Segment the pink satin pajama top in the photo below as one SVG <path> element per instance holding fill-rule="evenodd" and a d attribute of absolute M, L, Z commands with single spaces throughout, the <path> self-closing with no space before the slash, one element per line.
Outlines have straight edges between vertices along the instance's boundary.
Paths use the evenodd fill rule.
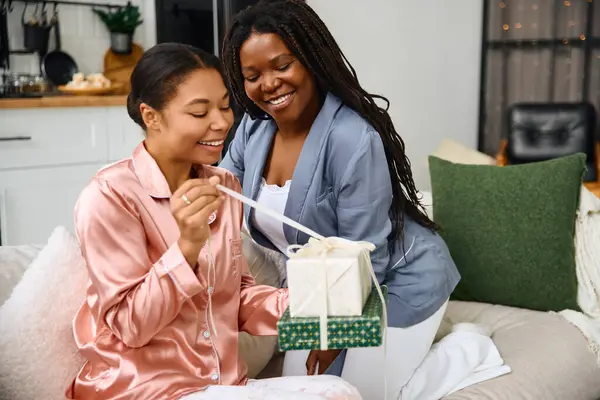
<path fill-rule="evenodd" d="M 226 195 L 215 221 L 211 223 L 211 244 L 216 274 L 209 274 L 207 245 L 201 250 L 196 273 L 186 261 L 177 244 L 180 232 L 170 210 L 170 189 L 157 164 L 141 143 L 131 157 L 101 169 L 80 196 L 75 209 L 76 229 L 90 277 L 86 298 L 73 323 L 75 341 L 86 362 L 66 394 L 71 399 L 175 399 L 211 385 L 242 385 L 246 383 L 246 364 L 238 354 L 238 331 L 242 330 L 254 335 L 276 335 L 276 323 L 287 306 L 287 291 L 255 284 L 242 253 L 241 227 L 242 219 L 242 204 Z M 240 192 L 240 184 L 230 172 L 219 168 L 204 166 L 198 168 L 199 177 L 219 176 L 223 185 Z"/>

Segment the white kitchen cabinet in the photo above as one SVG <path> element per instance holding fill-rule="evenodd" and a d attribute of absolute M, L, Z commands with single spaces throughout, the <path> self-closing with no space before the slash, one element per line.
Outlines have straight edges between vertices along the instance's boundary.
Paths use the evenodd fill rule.
<path fill-rule="evenodd" d="M 144 138 L 143 131 L 129 116 L 125 107 L 113 107 L 108 109 L 108 127 L 109 131 L 108 138 L 108 161 L 114 162 L 131 156 L 134 149 Z"/>
<path fill-rule="evenodd" d="M 76 109 L 71 108 L 59 109 L 53 108 L 2 110 L 0 132 L 0 170 L 70 164 L 93 163 L 101 163 L 106 160 L 107 148 L 107 134 L 106 107 L 92 107 L 94 108 Z"/>
<path fill-rule="evenodd" d="M 75 203 L 82 189 L 86 186 L 102 164 L 39 168 L 10 171 L 0 171 L 0 226 L 2 237 L 2 245 L 45 244 L 50 234 L 57 225 L 64 225 L 70 232 L 74 233 L 73 213 Z"/>
<path fill-rule="evenodd" d="M 41 108 L 23 109 L 0 109 L 0 237 L 2 245 L 44 244 L 55 227 L 61 224 L 74 233 L 73 215 L 74 206 L 81 191 L 101 167 L 111 162 L 128 157 L 143 138 L 141 130 L 128 116 L 124 106 L 106 107 Z"/>

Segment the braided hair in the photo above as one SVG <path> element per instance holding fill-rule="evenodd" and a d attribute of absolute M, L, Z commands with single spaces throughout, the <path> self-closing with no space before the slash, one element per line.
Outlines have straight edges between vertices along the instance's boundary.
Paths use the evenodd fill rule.
<path fill-rule="evenodd" d="M 406 155 L 404 142 L 398 134 L 387 111 L 389 107 L 389 100 L 382 96 L 368 93 L 360 86 L 356 72 L 341 50 L 330 32 L 315 11 L 302 0 L 262 0 L 255 5 L 247 8 L 236 15 L 224 40 L 222 52 L 225 72 L 230 84 L 235 101 L 254 119 L 269 119 L 271 118 L 247 97 L 240 62 L 240 48 L 252 33 L 273 33 L 278 35 L 293 54 L 313 75 L 320 90 L 326 93 L 330 92 L 337 97 L 347 106 L 354 110 L 372 125 L 380 135 L 384 147 L 391 178 L 393 197 L 389 213 L 392 224 L 391 238 L 395 240 L 402 239 L 404 223 L 404 213 L 421 225 L 432 230 L 438 229 L 435 223 L 428 218 L 420 201 L 412 175 L 410 162 Z M 386 104 L 385 109 L 378 106 L 374 99 L 383 100 Z"/>

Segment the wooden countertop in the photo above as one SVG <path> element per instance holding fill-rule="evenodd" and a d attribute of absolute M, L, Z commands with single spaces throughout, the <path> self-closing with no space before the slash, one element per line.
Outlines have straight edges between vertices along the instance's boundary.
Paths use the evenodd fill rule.
<path fill-rule="evenodd" d="M 39 98 L 0 98 L 0 109 L 14 109 L 37 108 L 64 107 L 94 107 L 117 106 L 126 106 L 127 95 L 84 96 L 72 95 L 59 95 Z"/>

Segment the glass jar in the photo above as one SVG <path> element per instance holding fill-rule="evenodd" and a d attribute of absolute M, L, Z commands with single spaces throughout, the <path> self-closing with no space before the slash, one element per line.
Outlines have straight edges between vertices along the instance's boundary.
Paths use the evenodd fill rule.
<path fill-rule="evenodd" d="M 22 86 L 20 80 L 19 74 L 10 74 L 7 75 L 4 87 L 4 91 L 6 96 L 19 96 L 22 92 Z"/>
<path fill-rule="evenodd" d="M 22 75 L 20 78 L 21 86 L 23 94 L 24 93 L 35 93 L 38 91 L 36 85 L 35 77 L 34 77 L 30 75 Z"/>
<path fill-rule="evenodd" d="M 34 80 L 35 84 L 36 90 L 39 93 L 44 93 L 48 92 L 49 86 L 47 81 L 44 77 L 40 76 L 36 76 Z"/>

